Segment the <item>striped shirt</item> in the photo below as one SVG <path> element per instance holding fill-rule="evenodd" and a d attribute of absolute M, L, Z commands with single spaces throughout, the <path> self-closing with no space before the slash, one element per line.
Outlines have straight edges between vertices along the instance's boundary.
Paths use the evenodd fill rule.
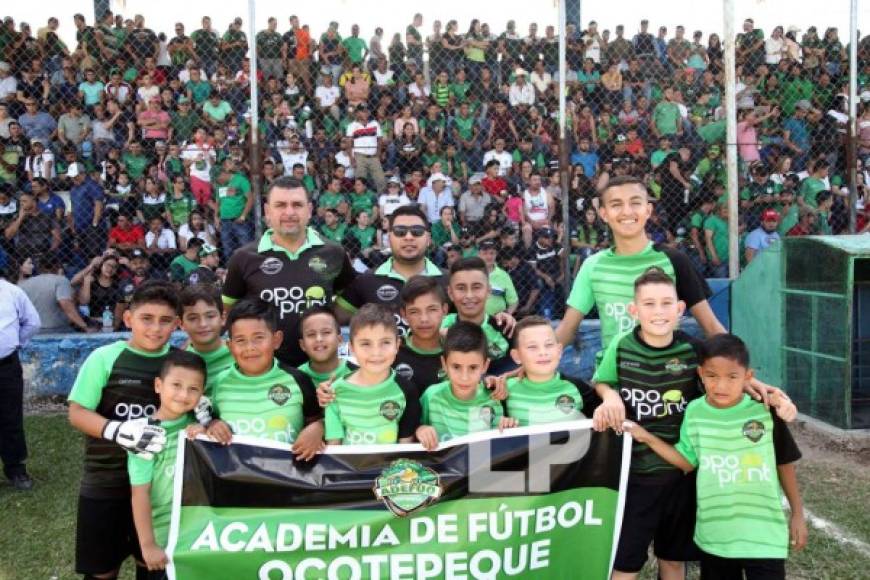
<path fill-rule="evenodd" d="M 508 395 L 507 404 L 507 416 L 517 419 L 519 426 L 526 426 L 576 420 L 584 418 L 583 410 L 591 417 L 592 407 L 596 406 L 594 393 L 588 385 L 581 380 L 562 376 L 558 372 L 550 380 L 538 383 L 526 379 L 509 378 L 507 384 Z"/>
<path fill-rule="evenodd" d="M 346 136 L 353 138 L 353 148 L 354 154 L 371 156 L 377 154 L 378 150 L 378 140 L 382 135 L 381 128 L 378 122 L 374 120 L 370 120 L 367 124 L 364 125 L 356 121 L 349 124 L 346 131 Z"/>

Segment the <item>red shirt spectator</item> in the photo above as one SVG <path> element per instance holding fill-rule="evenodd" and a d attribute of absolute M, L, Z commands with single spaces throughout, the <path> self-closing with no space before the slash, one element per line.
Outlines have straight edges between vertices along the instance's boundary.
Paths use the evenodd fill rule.
<path fill-rule="evenodd" d="M 120 215 L 118 219 L 117 225 L 110 230 L 108 242 L 110 246 L 123 250 L 139 247 L 144 247 L 145 232 L 141 226 L 137 224 L 132 224 L 128 216 Z"/>

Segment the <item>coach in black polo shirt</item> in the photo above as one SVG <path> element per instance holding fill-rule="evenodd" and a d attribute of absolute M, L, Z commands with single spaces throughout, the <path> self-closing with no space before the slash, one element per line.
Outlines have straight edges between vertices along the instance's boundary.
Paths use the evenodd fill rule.
<path fill-rule="evenodd" d="M 340 293 L 337 299 L 337 304 L 349 313 L 353 313 L 362 306 L 368 303 L 386 304 L 394 307 L 402 335 L 407 334 L 407 326 L 398 314 L 400 301 L 399 295 L 406 281 L 416 275 L 434 276 L 440 279 L 442 286 L 446 287 L 447 281 L 446 273 L 426 257 L 431 241 L 428 222 L 424 213 L 417 204 L 398 207 L 389 217 L 389 238 L 392 257 L 375 270 L 371 270 L 357 277 L 353 284 Z"/>
<path fill-rule="evenodd" d="M 350 286 L 355 274 L 346 253 L 341 246 L 325 241 L 309 224 L 313 210 L 311 200 L 301 181 L 291 177 L 282 177 L 272 182 L 266 193 L 265 217 L 271 228 L 264 233 L 261 239 L 241 247 L 231 257 L 223 290 L 223 302 L 229 306 L 244 298 L 258 298 L 273 305 L 278 312 L 284 337 L 276 356 L 282 361 L 295 365 L 303 364 L 307 359 L 299 347 L 298 319 L 306 309 L 315 305 L 331 305 L 334 295 Z"/>

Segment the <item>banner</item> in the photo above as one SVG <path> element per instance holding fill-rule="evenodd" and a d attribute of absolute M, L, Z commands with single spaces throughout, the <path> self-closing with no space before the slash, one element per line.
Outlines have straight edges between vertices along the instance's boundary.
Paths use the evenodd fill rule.
<path fill-rule="evenodd" d="M 333 446 L 310 462 L 294 461 L 287 445 L 237 436 L 232 445 L 223 446 L 207 440 L 179 441 L 169 547 L 169 579 L 231 578 L 235 579 L 488 578 L 562 578 L 603 580 L 609 577 L 620 526 L 631 445 L 631 437 L 591 431 L 591 421 L 585 420 L 477 434 L 452 440 L 430 454 L 419 445 Z"/>

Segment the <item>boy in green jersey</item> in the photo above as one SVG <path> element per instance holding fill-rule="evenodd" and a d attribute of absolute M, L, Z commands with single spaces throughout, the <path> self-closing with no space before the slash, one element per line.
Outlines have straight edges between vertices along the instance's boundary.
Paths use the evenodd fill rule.
<path fill-rule="evenodd" d="M 167 442 L 164 450 L 152 459 L 146 459 L 135 453 L 128 453 L 127 467 L 131 488 L 133 517 L 144 563 L 152 573 L 149 578 L 158 577 L 152 572 L 164 570 L 168 561 L 164 550 L 167 544 L 174 483 L 174 472 L 177 454 L 178 432 L 186 428 L 190 437 L 205 430 L 190 417 L 204 391 L 207 373 L 205 361 L 194 353 L 183 351 L 173 351 L 166 358 L 159 376 L 154 381 L 154 389 L 159 398 L 159 407 L 152 417 L 166 432 Z"/>
<path fill-rule="evenodd" d="M 413 442 L 415 431 L 419 424 L 420 414 L 419 396 L 413 384 L 397 376 L 391 367 L 398 351 L 398 330 L 393 311 L 387 306 L 376 304 L 366 304 L 355 314 L 350 323 L 350 346 L 360 368 L 332 384 L 335 398 L 325 411 L 325 438 L 329 444 L 385 444 Z"/>
<path fill-rule="evenodd" d="M 635 441 L 646 444 L 662 458 L 685 472 L 697 471 L 697 521 L 693 539 L 701 551 L 701 576 L 706 579 L 757 578 L 784 579 L 789 546 L 796 552 L 806 545 L 807 532 L 794 464 L 802 455 L 783 421 L 744 393 L 744 386 L 751 377 L 748 352 L 744 343 L 734 335 L 717 335 L 700 346 L 698 371 L 707 395 L 688 404 L 680 431 L 679 441 L 674 447 L 635 423 L 627 426 Z M 791 513 L 788 523 L 782 510 L 780 486 L 788 501 Z"/>
<path fill-rule="evenodd" d="M 428 450 L 434 450 L 441 442 L 472 433 L 517 426 L 516 419 L 505 417 L 501 403 L 492 399 L 483 381 L 488 365 L 486 336 L 479 326 L 469 322 L 459 321 L 449 329 L 445 338 L 442 362 L 449 380 L 431 386 L 421 397 L 421 425 L 416 432 L 417 440 Z"/>
<path fill-rule="evenodd" d="M 277 360 L 275 354 L 283 339 L 283 333 L 278 330 L 277 314 L 269 304 L 256 300 L 243 300 L 234 305 L 227 315 L 228 346 L 236 363 L 217 378 L 213 394 L 214 411 L 220 419 L 211 422 L 208 427 L 208 435 L 225 444 L 231 441 L 233 434 L 264 438 L 292 445 L 292 451 L 299 459 L 310 460 L 323 448 L 323 423 L 314 388 L 309 378 L 297 369 Z"/>
<path fill-rule="evenodd" d="M 186 350 L 200 356 L 205 362 L 208 373 L 204 395 L 208 398 L 212 395 L 217 377 L 233 365 L 232 354 L 222 338 L 222 329 L 226 318 L 220 293 L 215 287 L 197 284 L 185 288 L 180 295 L 182 309 L 181 328 L 188 336 L 189 340 Z"/>
<path fill-rule="evenodd" d="M 314 306 L 307 309 L 300 318 L 300 335 L 299 346 L 310 360 L 297 368 L 303 373 L 308 376 L 316 387 L 325 382 L 342 378 L 354 371 L 355 367 L 339 357 L 338 352 L 342 339 L 340 326 L 331 308 L 323 306 Z"/>
<path fill-rule="evenodd" d="M 624 415 L 624 408 L 616 392 L 605 386 L 599 386 L 594 390 L 581 380 L 563 376 L 557 371 L 560 361 L 563 347 L 559 342 L 549 320 L 539 316 L 529 316 L 518 322 L 514 332 L 514 347 L 509 353 L 522 370 L 522 377 L 512 377 L 507 380 L 507 414 L 517 420 L 520 427 L 581 419 L 585 416 L 592 417 L 597 408 L 602 407 L 595 414 L 605 425 L 621 425 Z"/>
<path fill-rule="evenodd" d="M 153 385 L 170 350 L 168 342 L 178 323 L 178 300 L 175 288 L 169 282 L 147 281 L 137 288 L 123 317 L 125 325 L 131 329 L 131 338 L 101 347 L 90 354 L 81 367 L 69 397 L 69 419 L 72 426 L 86 435 L 84 469 L 79 495 L 76 537 L 76 572 L 85 576 L 115 578 L 121 565 L 129 555 L 141 561 L 130 499 L 131 493 L 127 465 L 127 450 L 149 459 L 161 451 L 166 443 L 165 430 L 149 419 L 159 404 Z"/>

